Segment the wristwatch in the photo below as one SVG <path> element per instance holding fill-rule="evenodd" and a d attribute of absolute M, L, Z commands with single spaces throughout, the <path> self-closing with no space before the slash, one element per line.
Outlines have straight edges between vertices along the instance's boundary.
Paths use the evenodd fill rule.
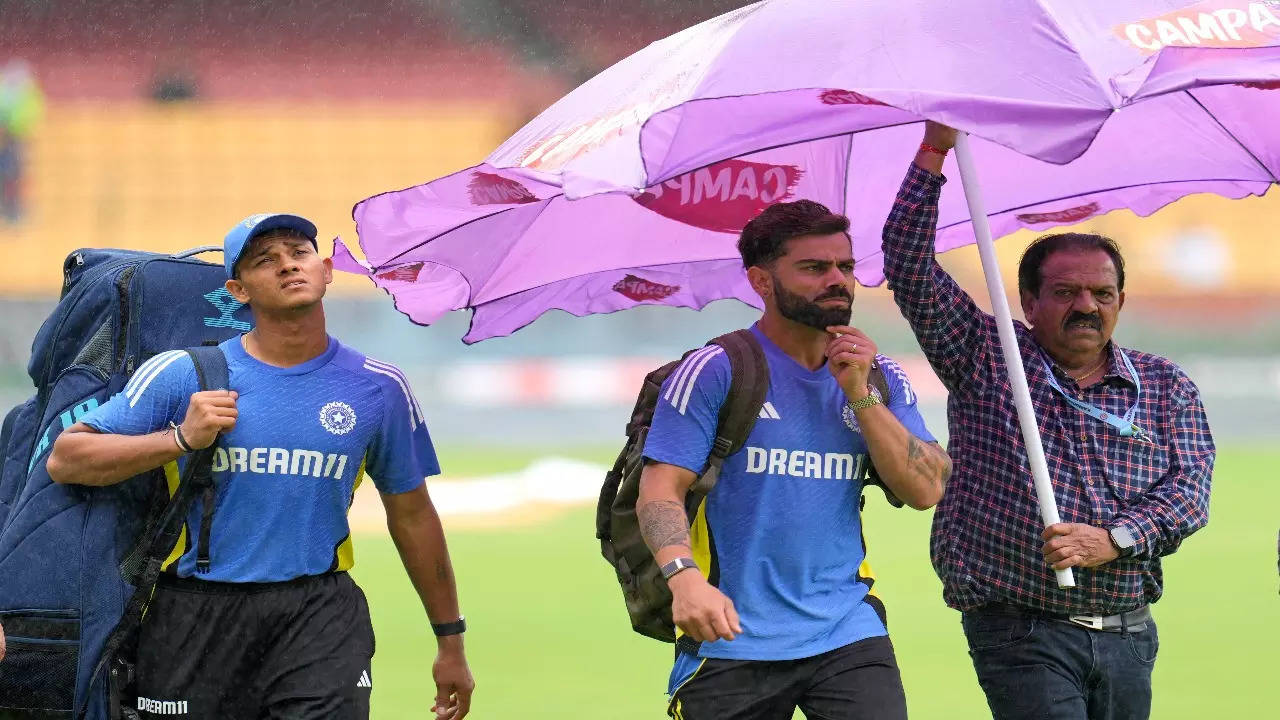
<path fill-rule="evenodd" d="M 1118 551 L 1121 557 L 1127 557 L 1132 554 L 1136 541 L 1132 534 L 1127 528 L 1117 525 L 1107 530 L 1111 541 Z"/>
<path fill-rule="evenodd" d="M 855 411 L 865 409 L 881 403 L 882 401 L 879 395 L 873 388 L 869 388 L 868 394 L 860 400 L 848 402 L 848 406 Z"/>
<path fill-rule="evenodd" d="M 664 578 L 668 580 L 675 575 L 684 570 L 692 568 L 697 570 L 697 566 L 693 559 L 688 557 L 679 557 L 661 566 L 661 571 Z"/>

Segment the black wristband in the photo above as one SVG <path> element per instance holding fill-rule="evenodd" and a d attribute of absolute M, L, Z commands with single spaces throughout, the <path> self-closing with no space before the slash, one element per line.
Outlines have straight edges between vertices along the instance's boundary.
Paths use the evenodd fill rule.
<path fill-rule="evenodd" d="M 180 449 L 185 453 L 189 453 L 194 452 L 194 448 L 188 443 L 182 433 L 181 426 L 172 422 L 169 422 L 175 434 L 175 440 Z"/>
<path fill-rule="evenodd" d="M 441 637 L 461 634 L 466 631 L 466 626 L 465 617 L 461 616 L 455 621 L 443 623 L 432 623 L 431 626 L 435 635 Z"/>

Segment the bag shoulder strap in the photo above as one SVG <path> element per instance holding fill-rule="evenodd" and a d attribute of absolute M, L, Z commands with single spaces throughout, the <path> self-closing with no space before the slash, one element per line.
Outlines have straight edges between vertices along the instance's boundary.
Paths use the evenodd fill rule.
<path fill-rule="evenodd" d="M 120 653 L 136 644 L 136 635 L 164 562 L 177 542 L 193 499 L 199 493 L 203 493 L 203 512 L 200 543 L 207 568 L 208 554 L 208 530 L 211 520 L 213 501 L 211 469 L 216 444 L 192 453 L 172 497 L 161 513 L 154 529 L 141 537 L 129 555 L 140 557 L 140 566 L 134 576 L 125 578 L 136 588 L 124 606 L 121 619 L 108 637 L 91 679 L 92 684 L 106 671 L 110 711 L 113 717 L 118 717 L 122 689 L 132 682 L 133 662 Z M 187 349 L 195 367 L 201 390 L 228 389 L 229 373 L 225 356 L 217 346 L 203 346 Z"/>
<path fill-rule="evenodd" d="M 765 401 L 769 385 L 769 368 L 763 349 L 750 329 L 742 329 L 720 336 L 710 342 L 725 349 L 731 368 L 731 385 L 725 401 L 721 408 L 718 422 L 716 442 L 713 446 L 712 453 L 725 457 L 741 449 L 756 421 Z"/>
<path fill-rule="evenodd" d="M 194 364 L 201 391 L 229 389 L 229 371 L 226 357 L 221 348 L 215 345 L 194 347 L 185 349 Z"/>
<path fill-rule="evenodd" d="M 723 347 L 730 362 L 731 380 L 729 391 L 719 413 L 716 436 L 708 458 L 708 466 L 689 491 L 695 504 L 713 488 L 724 460 L 743 447 L 763 407 L 769 386 L 769 366 L 762 347 L 750 329 L 742 329 L 718 337 L 708 342 Z"/>
<path fill-rule="evenodd" d="M 890 398 L 890 391 L 884 371 L 879 362 L 873 362 L 872 366 L 869 373 L 869 382 L 880 394 L 882 401 L 887 404 Z"/>
<path fill-rule="evenodd" d="M 887 486 L 883 481 L 869 456 L 865 465 L 864 488 L 869 485 L 875 485 L 880 487 L 890 505 L 897 508 L 903 507 L 904 503 Z M 869 382 L 880 394 L 882 401 L 887 405 L 890 399 L 890 392 L 886 376 L 879 362 L 874 362 L 869 373 Z"/>
<path fill-rule="evenodd" d="M 211 570 L 210 537 L 215 500 L 211 472 L 214 444 L 209 447 L 196 452 L 189 461 L 192 470 L 190 478 L 195 490 L 201 491 L 201 522 L 198 534 L 196 568 L 197 574 L 205 574 Z M 229 371 L 225 355 L 219 347 L 201 346 L 186 349 L 193 362 L 201 391 L 229 389 Z"/>

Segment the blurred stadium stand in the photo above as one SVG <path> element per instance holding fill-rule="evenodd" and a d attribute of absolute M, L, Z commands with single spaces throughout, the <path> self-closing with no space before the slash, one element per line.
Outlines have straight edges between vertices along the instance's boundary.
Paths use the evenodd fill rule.
<path fill-rule="evenodd" d="M 38 68 L 47 93 L 54 99 L 128 100 L 146 95 L 157 76 L 170 71 L 189 75 L 197 88 L 197 97 L 210 100 L 294 100 L 312 98 L 397 100 L 406 98 L 483 97 L 509 92 L 522 80 L 511 54 L 500 46 L 474 42 L 450 15 L 436 12 L 426 0 L 374 0 L 348 4 L 321 0 L 277 0 L 270 2 L 235 0 L 127 0 L 119 3 L 96 0 L 0 0 L 0 37 L 6 38 L 4 52 L 25 58 Z"/>
<path fill-rule="evenodd" d="M 30 62 L 49 100 L 45 121 L 31 140 L 29 215 L 22 226 L 0 229 L 0 400 L 7 406 L 31 392 L 24 365 L 34 331 L 57 295 L 62 257 L 79 246 L 123 246 L 165 251 L 218 242 L 231 222 L 262 209 L 287 209 L 313 217 L 324 235 L 356 239 L 349 208 L 365 196 L 422 182 L 477 162 L 517 127 L 583 78 L 660 37 L 744 3 L 720 0 L 380 0 L 346 3 L 320 0 L 162 2 L 158 0 L 0 0 L 0 61 L 17 56 Z M 702 313 L 650 308 L 582 320 L 555 313 L 512 337 L 463 347 L 466 317 L 455 314 L 429 330 L 413 326 L 363 280 L 342 275 L 329 308 L 335 335 L 408 370 L 433 416 L 451 419 L 436 426 L 446 441 L 609 442 L 617 440 L 637 372 L 754 316 L 748 308 L 720 302 Z M 1129 260 L 1129 297 L 1119 334 L 1120 341 L 1183 361 L 1206 392 L 1214 422 L 1229 435 L 1265 435 L 1280 424 L 1280 192 L 1236 203 L 1215 197 L 1190 198 L 1143 220 L 1121 211 L 1084 225 L 1120 238 Z M 855 317 L 887 351 L 913 366 L 932 426 L 942 429 L 942 397 L 883 288 L 862 294 Z M 943 260 L 967 288 L 983 293 L 977 254 L 962 248 Z M 1031 234 L 1024 233 L 997 244 L 1009 283 L 1018 254 Z M 156 102 L 156 94 L 187 101 Z"/>

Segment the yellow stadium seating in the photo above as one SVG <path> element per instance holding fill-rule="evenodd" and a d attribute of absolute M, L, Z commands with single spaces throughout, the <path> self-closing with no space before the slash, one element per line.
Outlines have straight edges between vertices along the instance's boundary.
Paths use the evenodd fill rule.
<path fill-rule="evenodd" d="M 126 247 L 168 252 L 204 244 L 220 244 L 224 232 L 239 219 L 252 213 L 275 210 L 296 212 L 315 220 L 325 242 L 338 234 L 354 246 L 355 230 L 350 215 L 352 204 L 375 193 L 411 186 L 478 162 L 511 131 L 513 120 L 496 109 L 473 105 L 356 105 L 316 104 L 247 105 L 86 103 L 52 105 L 30 148 L 27 219 L 18 229 L 0 227 L 0 294 L 41 295 L 58 292 L 62 258 L 78 246 Z M 338 291 L 368 288 L 368 282 L 339 273 Z"/>

